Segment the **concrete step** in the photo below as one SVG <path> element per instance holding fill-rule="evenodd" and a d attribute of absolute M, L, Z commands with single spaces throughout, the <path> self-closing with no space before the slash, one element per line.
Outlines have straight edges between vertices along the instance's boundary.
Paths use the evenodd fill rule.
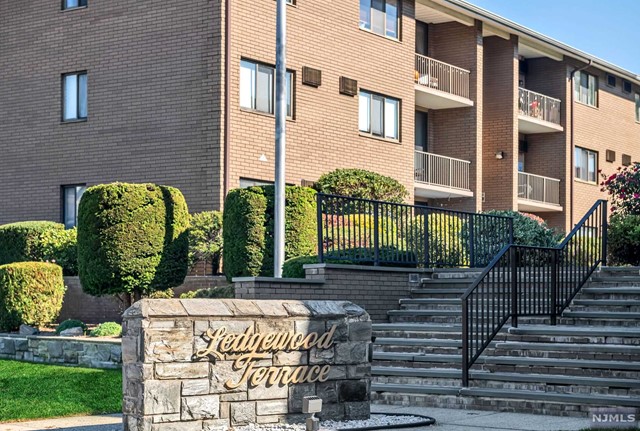
<path fill-rule="evenodd" d="M 578 405 L 596 405 L 599 407 L 637 407 L 640 403 L 640 397 L 627 397 L 617 396 L 577 394 L 563 394 L 550 392 L 532 391 L 520 391 L 508 389 L 500 389 L 474 388 L 470 387 L 460 389 L 460 394 L 464 396 L 483 397 L 490 397 L 494 399 L 512 399 L 532 401 L 551 402 Z"/>
<path fill-rule="evenodd" d="M 411 296 L 414 298 L 459 298 L 465 293 L 466 289 L 454 288 L 416 288 L 411 290 Z"/>
<path fill-rule="evenodd" d="M 461 302 L 460 298 L 409 298 L 405 299 L 401 299 L 399 302 L 400 305 L 455 305 L 460 306 Z"/>
<path fill-rule="evenodd" d="M 640 277 L 637 275 L 633 276 L 617 275 L 593 275 L 590 280 L 593 283 L 601 283 L 599 282 L 608 283 L 613 283 L 611 282 L 622 283 L 626 282 L 635 283 L 640 283 Z"/>
<path fill-rule="evenodd" d="M 590 307 L 594 306 L 599 307 L 633 307 L 640 306 L 640 300 L 626 300 L 622 299 L 620 300 L 598 299 L 576 299 L 571 303 L 571 307 L 578 306 Z"/>
<path fill-rule="evenodd" d="M 495 345 L 496 349 L 511 350 L 526 350 L 572 352 L 585 352 L 592 353 L 596 352 L 605 353 L 632 354 L 640 355 L 640 346 L 628 345 L 605 344 L 569 343 L 547 343 L 527 342 L 507 341 L 505 342 L 497 342 Z"/>
<path fill-rule="evenodd" d="M 371 387 L 371 391 L 375 393 L 378 392 L 390 392 L 394 393 L 417 394 L 444 395 L 450 395 L 457 396 L 461 387 L 449 387 L 421 385 L 388 384 L 372 383 Z"/>
<path fill-rule="evenodd" d="M 373 352 L 373 361 L 398 361 L 403 362 L 426 363 L 436 363 L 457 364 L 461 364 L 461 355 L 457 354 L 429 354 L 423 353 L 419 354 L 408 352 Z"/>
<path fill-rule="evenodd" d="M 528 373 L 579 375 L 601 377 L 607 377 L 640 378 L 640 362 L 605 360 L 571 359 L 561 358 L 548 358 L 505 356 L 481 356 L 476 363 L 477 368 L 487 371 L 496 372 L 509 372 Z"/>
<path fill-rule="evenodd" d="M 507 330 L 509 334 L 522 335 L 546 336 L 587 337 L 638 337 L 638 331 L 633 329 L 614 327 L 563 326 L 531 325 L 525 325 L 527 326 L 511 327 Z"/>
<path fill-rule="evenodd" d="M 405 338 L 392 338 L 380 337 L 375 340 L 374 346 L 408 346 L 423 347 L 427 346 L 432 347 L 449 347 L 460 348 L 462 344 L 461 340 L 457 339 L 427 339 Z"/>
<path fill-rule="evenodd" d="M 587 295 L 609 295 L 613 294 L 626 295 L 640 295 L 640 282 L 633 286 L 624 284 L 622 285 L 604 285 L 600 284 L 598 285 L 590 284 L 589 287 L 585 287 L 580 290 L 580 296 Z"/>
<path fill-rule="evenodd" d="M 561 317 L 567 318 L 582 319 L 597 320 L 601 319 L 612 320 L 627 320 L 638 321 L 640 318 L 640 313 L 636 312 L 613 312 L 591 311 L 565 311 Z"/>

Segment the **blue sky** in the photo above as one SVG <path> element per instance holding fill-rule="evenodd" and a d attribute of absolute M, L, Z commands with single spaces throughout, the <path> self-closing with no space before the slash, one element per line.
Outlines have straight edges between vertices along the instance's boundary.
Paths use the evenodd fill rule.
<path fill-rule="evenodd" d="M 466 0 L 471 3 L 541 33 L 640 75 L 640 0 Z"/>

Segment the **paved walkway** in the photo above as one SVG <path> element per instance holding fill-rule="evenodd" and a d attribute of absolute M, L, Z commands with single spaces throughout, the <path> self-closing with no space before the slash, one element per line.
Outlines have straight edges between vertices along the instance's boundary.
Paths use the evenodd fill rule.
<path fill-rule="evenodd" d="M 509 413 L 429 408 L 386 406 L 373 405 L 372 412 L 383 413 L 391 412 L 393 413 L 420 414 L 433 417 L 438 421 L 435 427 L 407 429 L 403 431 L 431 430 L 436 431 L 575 431 L 590 427 L 587 419 L 581 419 Z M 101 416 L 77 417 L 15 423 L 0 424 L 0 431 L 47 431 L 52 430 L 75 431 L 122 431 L 121 415 L 107 415 Z"/>

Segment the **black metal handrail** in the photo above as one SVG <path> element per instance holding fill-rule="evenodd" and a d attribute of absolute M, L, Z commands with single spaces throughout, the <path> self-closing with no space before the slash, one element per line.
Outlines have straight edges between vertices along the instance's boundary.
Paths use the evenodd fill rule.
<path fill-rule="evenodd" d="M 552 325 L 556 324 L 557 316 L 562 314 L 598 266 L 606 263 L 607 235 L 607 201 L 599 199 L 557 247 L 537 247 L 509 245 L 502 248 L 462 297 L 462 374 L 463 386 L 468 386 L 470 368 L 510 318 L 511 325 L 517 328 L 519 316 L 548 316 Z"/>
<path fill-rule="evenodd" d="M 379 265 L 391 265 L 413 267 L 485 267 L 502 247 L 513 242 L 513 217 L 482 214 L 416 205 L 404 204 L 317 193 L 318 254 L 320 262 L 344 262 Z"/>

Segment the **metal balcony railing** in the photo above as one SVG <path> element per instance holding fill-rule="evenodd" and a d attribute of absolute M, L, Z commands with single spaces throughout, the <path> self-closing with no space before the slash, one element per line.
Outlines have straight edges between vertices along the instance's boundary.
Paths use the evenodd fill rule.
<path fill-rule="evenodd" d="M 469 99 L 470 98 L 469 83 L 470 72 L 467 70 L 433 59 L 416 53 L 415 78 L 415 83 L 427 87 Z"/>
<path fill-rule="evenodd" d="M 519 113 L 526 116 L 553 123 L 560 125 L 560 115 L 561 101 L 557 99 L 519 87 Z"/>
<path fill-rule="evenodd" d="M 560 203 L 560 181 L 561 180 L 522 172 L 518 172 L 518 197 L 523 199 L 550 204 L 559 205 Z"/>
<path fill-rule="evenodd" d="M 470 161 L 463 160 L 415 150 L 414 175 L 415 182 L 440 186 L 454 189 L 465 190 L 470 190 L 469 179 L 469 171 Z"/>

